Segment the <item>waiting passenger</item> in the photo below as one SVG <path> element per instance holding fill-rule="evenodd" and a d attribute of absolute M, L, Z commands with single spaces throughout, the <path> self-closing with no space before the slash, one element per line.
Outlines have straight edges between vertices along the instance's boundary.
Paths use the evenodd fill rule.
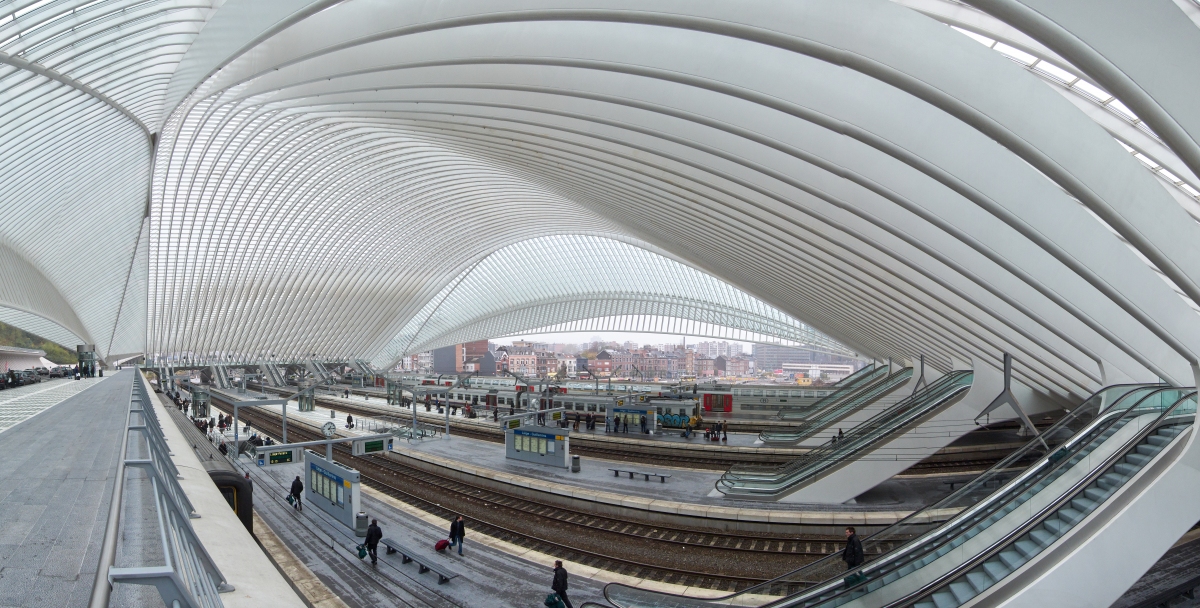
<path fill-rule="evenodd" d="M 300 476 L 296 476 L 291 485 L 290 494 L 293 499 L 293 508 L 302 512 L 302 504 L 301 499 L 304 489 L 304 485 L 301 480 Z"/>
<path fill-rule="evenodd" d="M 843 430 L 839 428 L 837 436 L 838 441 L 841 442 L 844 436 Z"/>
<path fill-rule="evenodd" d="M 354 427 L 354 421 L 352 415 L 348 414 L 346 420 L 346 428 L 349 429 L 353 429 Z"/>
<path fill-rule="evenodd" d="M 722 441 L 728 441 L 728 421 L 724 421 L 720 424 L 722 424 Z"/>
<path fill-rule="evenodd" d="M 648 434 L 648 421 L 646 416 L 642 415 L 640 418 L 640 422 L 641 430 L 643 434 Z"/>

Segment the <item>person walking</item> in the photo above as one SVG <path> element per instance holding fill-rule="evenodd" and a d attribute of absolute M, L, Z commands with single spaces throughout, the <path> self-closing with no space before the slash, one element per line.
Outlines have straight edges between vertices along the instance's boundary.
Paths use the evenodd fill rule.
<path fill-rule="evenodd" d="M 554 574 L 552 584 L 552 589 L 566 605 L 567 608 L 574 608 L 567 596 L 568 582 L 568 572 L 563 568 L 561 560 L 555 560 Z"/>
<path fill-rule="evenodd" d="M 302 494 L 305 486 L 301 480 L 300 476 L 296 476 L 291 485 L 290 493 L 294 500 L 293 505 L 296 510 L 302 511 Z"/>
<path fill-rule="evenodd" d="M 864 562 L 864 552 L 862 544 L 857 535 L 854 527 L 848 527 L 844 529 L 847 539 L 845 548 L 843 552 L 842 560 L 846 562 L 847 566 L 847 571 L 857 570 L 860 565 Z"/>
<path fill-rule="evenodd" d="M 841 442 L 844 437 L 844 433 L 842 429 L 840 428 L 839 428 L 837 436 L 839 442 Z"/>
<path fill-rule="evenodd" d="M 348 414 L 346 420 L 346 428 L 349 429 L 353 429 L 354 427 L 354 421 L 352 415 Z"/>
<path fill-rule="evenodd" d="M 372 519 L 371 523 L 368 527 L 365 540 L 365 544 L 373 566 L 377 564 L 377 548 L 380 541 L 383 537 L 382 531 L 378 524 L 376 519 Z"/>
<path fill-rule="evenodd" d="M 450 547 L 457 546 L 459 556 L 462 556 L 463 540 L 465 536 L 465 523 L 462 515 L 457 515 L 450 527 L 449 533 Z"/>

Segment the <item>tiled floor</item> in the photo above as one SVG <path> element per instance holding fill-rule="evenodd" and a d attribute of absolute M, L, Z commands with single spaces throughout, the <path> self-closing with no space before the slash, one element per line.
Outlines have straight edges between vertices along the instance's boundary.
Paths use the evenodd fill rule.
<path fill-rule="evenodd" d="M 81 380 L 65 379 L 56 379 L 0 392 L 0 433 L 86 389 L 103 380 L 103 378 L 90 378 Z"/>

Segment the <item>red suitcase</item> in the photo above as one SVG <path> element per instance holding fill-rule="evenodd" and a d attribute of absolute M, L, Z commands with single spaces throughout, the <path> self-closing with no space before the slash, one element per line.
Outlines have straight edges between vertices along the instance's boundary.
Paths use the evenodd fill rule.
<path fill-rule="evenodd" d="M 446 549 L 450 544 L 449 540 L 441 539 L 435 543 L 434 547 L 436 551 L 442 551 Z"/>

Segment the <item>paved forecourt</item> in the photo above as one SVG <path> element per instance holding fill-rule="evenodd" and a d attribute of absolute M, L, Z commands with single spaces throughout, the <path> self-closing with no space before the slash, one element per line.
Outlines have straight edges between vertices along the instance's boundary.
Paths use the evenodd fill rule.
<path fill-rule="evenodd" d="M 42 607 L 85 606 L 90 596 L 103 541 L 133 381 L 133 371 L 87 380 L 58 380 L 0 393 L 0 410 L 7 421 L 0 438 L 0 520 L 0 606 Z"/>

